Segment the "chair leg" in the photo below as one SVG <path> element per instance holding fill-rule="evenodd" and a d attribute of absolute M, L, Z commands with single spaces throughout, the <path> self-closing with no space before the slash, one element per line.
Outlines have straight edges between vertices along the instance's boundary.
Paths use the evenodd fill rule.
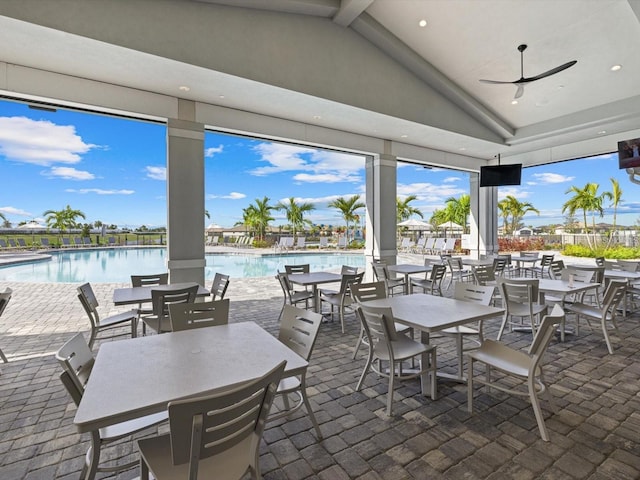
<path fill-rule="evenodd" d="M 609 354 L 613 354 L 613 350 L 608 332 L 606 325 L 606 315 L 603 315 L 601 322 L 603 333 L 607 347 Z"/>
<path fill-rule="evenodd" d="M 368 350 L 368 354 L 365 366 L 364 367 L 363 371 L 356 387 L 356 391 L 360 391 L 361 388 L 364 380 L 368 372 L 371 367 L 373 359 L 373 350 L 370 345 Z"/>
<path fill-rule="evenodd" d="M 1 349 L 0 350 L 0 357 L 4 363 L 8 363 L 8 359 L 7 358 Z"/>
<path fill-rule="evenodd" d="M 314 413 L 312 409 L 306 393 L 306 387 L 305 376 L 303 373 L 301 380 L 300 389 L 301 395 L 309 416 L 316 432 L 318 440 L 322 440 L 323 438 L 320 428 L 315 417 Z"/>
<path fill-rule="evenodd" d="M 389 383 L 387 397 L 387 415 L 392 416 L 393 392 L 394 392 L 395 370 L 395 362 L 390 361 L 389 370 Z"/>
<path fill-rule="evenodd" d="M 361 327 L 359 336 L 356 343 L 352 357 L 355 360 L 356 357 L 360 346 L 363 340 L 364 336 L 364 329 Z"/>
<path fill-rule="evenodd" d="M 467 409 L 469 413 L 473 413 L 473 375 L 474 359 L 471 357 L 469 357 L 468 373 L 467 380 Z"/>
<path fill-rule="evenodd" d="M 503 320 L 497 336 L 497 340 L 500 341 L 504 332 L 508 319 L 508 315 L 506 312 L 503 317 Z"/>
<path fill-rule="evenodd" d="M 149 480 L 149 471 L 148 466 L 145 461 L 141 458 L 140 463 L 140 471 L 141 475 L 140 476 L 140 480 Z"/>
<path fill-rule="evenodd" d="M 536 393 L 535 388 L 535 377 L 530 377 L 527 382 L 528 386 L 530 399 L 531 401 L 536 419 L 541 436 L 544 441 L 549 441 L 548 435 L 544 421 L 544 419 Z"/>

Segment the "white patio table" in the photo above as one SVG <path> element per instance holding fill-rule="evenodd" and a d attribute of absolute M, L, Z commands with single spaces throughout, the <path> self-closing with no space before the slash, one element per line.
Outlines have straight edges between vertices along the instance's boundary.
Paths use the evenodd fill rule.
<path fill-rule="evenodd" d="M 429 344 L 430 333 L 478 321 L 496 317 L 504 313 L 504 309 L 491 306 L 485 306 L 477 303 L 426 294 L 412 294 L 367 301 L 362 304 L 378 307 L 391 307 L 393 312 L 394 320 L 420 330 L 422 343 Z M 438 372 L 440 376 L 462 381 L 467 381 L 458 375 L 452 376 Z"/>
<path fill-rule="evenodd" d="M 74 419 L 78 431 L 92 433 L 93 452 L 99 451 L 95 446 L 99 440 L 98 429 L 165 410 L 170 401 L 226 389 L 264 374 L 283 360 L 287 361 L 285 372 L 286 377 L 304 373 L 309 363 L 252 321 L 175 332 L 104 343 L 100 347 L 88 382 Z"/>

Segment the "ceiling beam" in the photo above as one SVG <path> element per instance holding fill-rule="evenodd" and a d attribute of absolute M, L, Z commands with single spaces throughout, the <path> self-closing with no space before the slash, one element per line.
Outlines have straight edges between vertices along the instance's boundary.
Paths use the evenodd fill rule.
<path fill-rule="evenodd" d="M 337 24 L 343 27 L 347 27 L 367 9 L 373 2 L 373 0 L 342 0 L 340 8 L 337 14 L 334 16 L 333 21 Z"/>

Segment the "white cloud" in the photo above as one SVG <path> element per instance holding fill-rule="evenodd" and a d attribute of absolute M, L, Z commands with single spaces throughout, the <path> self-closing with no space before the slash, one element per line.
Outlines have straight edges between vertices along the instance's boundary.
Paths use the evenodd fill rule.
<path fill-rule="evenodd" d="M 96 177 L 92 173 L 85 171 L 78 170 L 74 168 L 70 167 L 52 167 L 49 171 L 44 173 L 44 175 L 53 177 L 57 177 L 68 180 L 92 180 Z"/>
<path fill-rule="evenodd" d="M 563 183 L 570 182 L 576 178 L 573 176 L 567 176 L 559 174 L 553 173 L 538 173 L 532 175 L 534 178 L 539 179 L 539 183 L 544 184 L 552 184 Z"/>
<path fill-rule="evenodd" d="M 28 217 L 32 217 L 31 213 L 24 210 L 9 206 L 5 206 L 7 207 L 0 207 L 0 212 L 1 212 L 6 215 L 15 215 Z"/>
<path fill-rule="evenodd" d="M 355 183 L 363 181 L 360 176 L 352 175 L 344 175 L 328 173 L 320 174 L 314 174 L 300 173 L 293 176 L 293 180 L 304 183 L 328 183 L 351 182 Z"/>
<path fill-rule="evenodd" d="M 45 166 L 49 166 L 55 163 L 75 164 L 81 161 L 81 155 L 98 146 L 86 143 L 77 134 L 73 125 L 57 125 L 49 121 L 39 120 L 34 120 L 24 117 L 0 117 L 0 154 L 14 161 Z"/>
<path fill-rule="evenodd" d="M 236 200 L 246 198 L 246 194 L 241 193 L 237 192 L 230 192 L 229 194 L 225 195 L 212 195 L 214 194 L 207 195 L 207 199 L 217 199 L 215 198 L 227 199 Z"/>
<path fill-rule="evenodd" d="M 341 194 L 330 195 L 322 197 L 298 197 L 294 198 L 297 203 L 309 203 L 313 204 L 316 208 L 320 208 L 337 199 L 341 197 L 349 199 L 354 195 L 358 195 L 358 193 Z M 282 202 L 288 203 L 289 197 L 278 200 Z M 365 202 L 365 197 L 362 195 L 360 195 L 359 201 Z"/>
<path fill-rule="evenodd" d="M 462 180 L 462 178 L 458 177 L 448 177 L 443 180 L 444 183 L 448 183 L 457 182 Z"/>
<path fill-rule="evenodd" d="M 74 193 L 84 194 L 93 193 L 100 195 L 130 195 L 136 192 L 133 190 L 124 190 L 126 189 L 118 190 L 109 190 L 94 188 L 88 189 L 66 189 L 65 192 Z"/>
<path fill-rule="evenodd" d="M 504 199 L 508 195 L 512 196 L 518 200 L 525 199 L 530 197 L 531 193 L 530 191 L 525 190 L 515 187 L 500 187 L 498 191 L 498 199 L 500 200 Z"/>
<path fill-rule="evenodd" d="M 222 153 L 224 147 L 221 143 L 218 147 L 212 147 L 205 149 L 205 157 L 206 157 L 210 158 L 215 156 L 214 155 L 218 153 Z"/>
<path fill-rule="evenodd" d="M 262 143 L 253 148 L 261 155 L 261 161 L 268 164 L 251 170 L 250 174 L 260 176 L 284 172 L 303 172 L 294 174 L 293 180 L 298 182 L 311 183 L 361 182 L 361 173 L 364 168 L 364 157 L 345 153 L 314 149 L 298 146 L 274 143 Z"/>
<path fill-rule="evenodd" d="M 403 198 L 409 195 L 416 195 L 418 201 L 422 202 L 437 203 L 441 202 L 443 205 L 446 198 L 452 197 L 456 197 L 462 194 L 467 193 L 465 189 L 449 184 L 415 183 L 410 184 L 397 184 L 397 195 L 402 198 Z"/>
<path fill-rule="evenodd" d="M 145 168 L 147 173 L 147 177 L 156 180 L 166 180 L 166 167 L 148 166 L 146 167 Z"/>

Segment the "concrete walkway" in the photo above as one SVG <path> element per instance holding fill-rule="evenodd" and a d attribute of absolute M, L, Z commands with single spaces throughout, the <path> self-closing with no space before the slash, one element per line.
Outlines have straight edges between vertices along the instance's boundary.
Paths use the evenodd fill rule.
<path fill-rule="evenodd" d="M 326 440 L 318 442 L 304 412 L 268 426 L 261 449 L 261 467 L 265 479 L 547 479 L 640 479 L 640 316 L 635 314 L 619 321 L 620 335 L 614 338 L 614 354 L 609 356 L 601 333 L 582 329 L 579 336 L 569 336 L 564 344 L 554 341 L 549 348 L 547 377 L 558 408 L 554 413 L 547 402 L 542 402 L 551 442 L 541 441 L 529 400 L 477 389 L 474 415 L 467 414 L 465 385 L 439 379 L 437 401 L 421 396 L 418 381 L 404 382 L 396 388 L 393 419 L 385 416 L 386 381 L 369 374 L 364 391 L 353 391 L 365 361 L 363 350 L 355 362 L 350 356 L 360 329 L 353 314 L 346 315 L 346 334 L 341 334 L 339 322 L 323 324 L 310 364 L 308 382 L 310 399 Z M 76 410 L 58 378 L 60 370 L 52 354 L 77 331 L 87 331 L 88 322 L 75 293 L 76 284 L 0 283 L 0 292 L 9 285 L 15 293 L 0 321 L 0 346 L 11 362 L 0 366 L 0 480 L 77 479 L 89 441 L 87 437 L 77 434 L 72 422 Z M 283 295 L 274 277 L 232 280 L 226 297 L 231 299 L 231 322 L 255 321 L 275 335 Z M 438 341 L 438 363 L 445 371 L 456 372 L 455 348 L 450 340 L 442 339 Z M 124 441 L 102 452 L 104 457 L 128 460 L 136 456 L 135 442 Z M 104 314 L 121 311 L 110 302 L 116 284 L 94 284 Z M 505 333 L 504 342 L 525 349 L 531 340 L 530 334 Z M 494 339 L 500 319 L 486 322 L 487 336 Z M 116 476 L 98 476 L 127 480 L 140 475 L 136 468 Z M 399 263 L 421 261 L 420 257 L 400 257 Z"/>

